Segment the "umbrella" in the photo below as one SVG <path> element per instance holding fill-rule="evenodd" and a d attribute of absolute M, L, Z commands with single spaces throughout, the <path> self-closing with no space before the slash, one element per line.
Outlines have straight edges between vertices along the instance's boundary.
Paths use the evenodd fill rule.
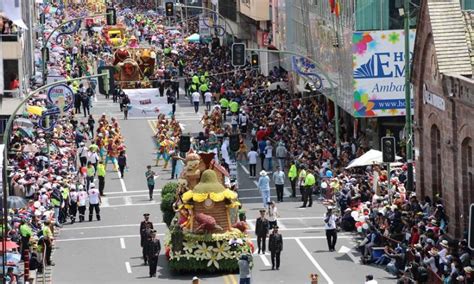
<path fill-rule="evenodd" d="M 196 33 L 194 34 L 193 34 L 186 38 L 186 41 L 191 42 L 199 42 L 200 40 L 200 35 Z"/>
<path fill-rule="evenodd" d="M 350 162 L 346 169 L 356 167 L 367 166 L 375 164 L 382 164 L 383 162 L 382 156 L 382 152 L 377 150 L 372 149 L 365 153 L 361 156 L 355 159 Z M 395 160 L 399 160 L 403 158 L 400 158 L 402 157 L 396 156 Z"/>
<path fill-rule="evenodd" d="M 23 128 L 19 128 L 18 131 L 22 137 L 32 138 L 33 136 L 33 134 L 32 129 Z"/>
<path fill-rule="evenodd" d="M 9 251 L 10 251 L 19 247 L 18 244 L 10 240 L 6 240 L 6 250 Z M 1 243 L 0 246 L 0 251 L 3 251 L 3 243 Z"/>
<path fill-rule="evenodd" d="M 7 253 L 6 255 L 6 259 L 7 265 L 15 265 L 19 263 L 21 259 L 21 255 L 18 253 Z"/>
<path fill-rule="evenodd" d="M 24 118 L 19 118 L 14 120 L 14 126 L 18 126 L 24 128 L 32 128 L 33 126 L 33 122 L 32 124 L 31 120 Z"/>
<path fill-rule="evenodd" d="M 22 208 L 26 207 L 27 203 L 27 202 L 24 198 L 17 196 L 8 196 L 7 201 L 7 208 L 15 209 Z"/>
<path fill-rule="evenodd" d="M 287 90 L 288 88 L 288 84 L 285 82 L 275 82 L 271 84 L 270 85 L 267 89 L 271 91 L 274 90 L 276 90 L 278 86 L 283 90 Z"/>

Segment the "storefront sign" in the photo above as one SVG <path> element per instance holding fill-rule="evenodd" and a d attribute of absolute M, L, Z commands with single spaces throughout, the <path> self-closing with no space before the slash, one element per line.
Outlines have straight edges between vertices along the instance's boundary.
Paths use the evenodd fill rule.
<path fill-rule="evenodd" d="M 47 94 L 47 98 L 50 103 L 56 106 L 61 110 L 63 111 L 67 111 L 72 108 L 74 100 L 74 94 L 71 88 L 65 84 L 61 84 L 50 88 Z"/>
<path fill-rule="evenodd" d="M 423 91 L 423 100 L 424 104 L 429 104 L 440 110 L 444 111 L 446 110 L 445 103 L 444 99 L 441 97 L 429 91 L 425 83 Z"/>
<path fill-rule="evenodd" d="M 385 31 L 353 32 L 353 68 L 354 90 L 354 100 L 353 109 L 355 117 L 392 116 L 400 116 L 405 114 L 405 80 L 404 43 L 405 38 L 403 30 L 389 30 Z M 415 36 L 415 31 L 410 31 L 410 58 L 413 50 Z"/>

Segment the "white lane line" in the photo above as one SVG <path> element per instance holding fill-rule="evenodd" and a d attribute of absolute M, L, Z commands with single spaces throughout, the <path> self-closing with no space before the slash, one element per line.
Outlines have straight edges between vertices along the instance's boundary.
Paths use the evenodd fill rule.
<path fill-rule="evenodd" d="M 360 262 L 358 258 L 354 256 L 355 255 L 351 252 L 352 250 L 351 248 L 344 246 L 343 246 L 339 249 L 338 253 L 347 254 L 351 260 L 355 263 L 359 263 Z"/>
<path fill-rule="evenodd" d="M 151 203 L 146 203 L 130 204 L 125 204 L 111 205 L 107 207 L 105 207 L 101 206 L 104 208 L 115 208 L 119 207 L 136 206 L 148 206 L 153 205 L 153 206 L 162 204 L 160 203 L 162 202 L 149 202 Z"/>
<path fill-rule="evenodd" d="M 61 231 L 81 230 L 94 229 L 112 228 L 131 227 L 139 227 L 139 224 L 121 224 L 117 225 L 112 225 L 96 226 L 78 227 L 73 227 L 61 228 Z M 167 224 L 163 223 L 155 223 L 152 225 L 157 226 L 164 226 Z"/>
<path fill-rule="evenodd" d="M 129 235 L 107 236 L 91 237 L 81 238 L 76 238 L 58 239 L 54 240 L 57 242 L 61 242 L 82 241 L 98 240 L 107 239 L 128 238 L 137 238 L 141 236 L 137 234 L 138 235 Z M 311 240 L 318 239 L 326 239 L 326 236 L 304 236 L 302 237 L 283 237 L 284 240 L 293 240 L 300 239 L 298 240 L 307 239 Z M 338 239 L 350 239 L 354 237 L 351 235 L 341 235 L 341 237 L 338 233 Z M 257 238 L 250 238 L 251 241 L 257 241 Z M 157 236 L 163 236 L 166 234 L 157 234 Z"/>
<path fill-rule="evenodd" d="M 120 238 L 120 244 L 122 249 L 125 249 L 126 248 L 125 243 L 125 242 L 124 238 Z"/>
<path fill-rule="evenodd" d="M 150 191 L 146 190 L 128 190 L 125 193 L 126 194 L 132 194 L 129 196 L 134 196 L 133 193 L 147 193 Z M 124 192 L 107 192 L 107 195 L 122 195 Z M 155 189 L 154 192 L 161 192 L 161 189 Z M 139 196 L 141 196 L 140 194 Z"/>
<path fill-rule="evenodd" d="M 119 196 L 107 197 L 110 199 L 121 199 L 125 198 L 140 197 L 149 197 L 149 195 L 147 194 L 138 194 L 136 195 L 129 195 Z"/>
<path fill-rule="evenodd" d="M 288 230 L 286 226 L 283 224 L 282 219 L 278 218 L 277 220 L 277 224 L 280 230 Z"/>
<path fill-rule="evenodd" d="M 246 174 L 250 174 L 249 170 L 243 165 L 244 164 L 239 163 L 241 167 L 244 171 Z"/>
<path fill-rule="evenodd" d="M 254 183 L 257 187 L 258 189 L 258 182 L 254 180 L 253 183 L 254 181 Z"/>
<path fill-rule="evenodd" d="M 101 205 L 99 206 L 104 207 L 108 207 L 110 206 L 109 202 L 109 198 L 105 197 L 101 197 Z"/>
<path fill-rule="evenodd" d="M 299 238 L 295 238 L 295 239 L 297 243 L 308 258 L 325 279 L 328 283 L 328 284 L 332 284 L 334 283 L 329 276 L 322 268 L 319 264 L 314 258 L 308 250 L 303 244 Z"/>
<path fill-rule="evenodd" d="M 125 262 L 125 266 L 127 271 L 127 273 L 131 274 L 132 272 L 131 267 L 129 262 Z"/>
<path fill-rule="evenodd" d="M 124 204 L 125 206 L 130 205 L 132 205 L 133 204 L 132 199 L 130 196 L 125 196 L 124 199 L 125 204 Z"/>
<path fill-rule="evenodd" d="M 261 259 L 265 266 L 269 267 L 270 265 L 271 267 L 271 264 L 268 259 L 267 259 L 265 255 L 259 255 Z"/>
<path fill-rule="evenodd" d="M 119 177 L 122 189 L 123 192 L 127 192 L 127 191 L 124 181 L 120 176 L 120 174 L 118 171 L 117 173 Z"/>

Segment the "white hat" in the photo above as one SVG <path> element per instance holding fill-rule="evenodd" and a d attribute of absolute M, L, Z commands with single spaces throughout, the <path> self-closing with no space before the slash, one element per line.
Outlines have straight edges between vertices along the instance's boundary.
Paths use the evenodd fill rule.
<path fill-rule="evenodd" d="M 95 184 L 94 183 L 90 183 L 90 188 L 95 188 Z"/>
<path fill-rule="evenodd" d="M 267 172 L 264 170 L 263 169 L 260 173 L 260 176 L 267 176 Z"/>

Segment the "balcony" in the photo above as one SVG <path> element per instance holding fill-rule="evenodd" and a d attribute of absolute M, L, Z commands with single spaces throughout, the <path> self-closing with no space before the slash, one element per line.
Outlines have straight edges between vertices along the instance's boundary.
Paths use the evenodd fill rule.
<path fill-rule="evenodd" d="M 269 0 L 239 0 L 240 2 L 240 13 L 256 21 L 269 21 L 270 19 L 270 5 Z"/>
<path fill-rule="evenodd" d="M 20 38 L 18 34 L 0 34 L 0 47 L 2 50 L 2 55 L 3 59 L 18 59 L 22 58 L 22 48 Z"/>

